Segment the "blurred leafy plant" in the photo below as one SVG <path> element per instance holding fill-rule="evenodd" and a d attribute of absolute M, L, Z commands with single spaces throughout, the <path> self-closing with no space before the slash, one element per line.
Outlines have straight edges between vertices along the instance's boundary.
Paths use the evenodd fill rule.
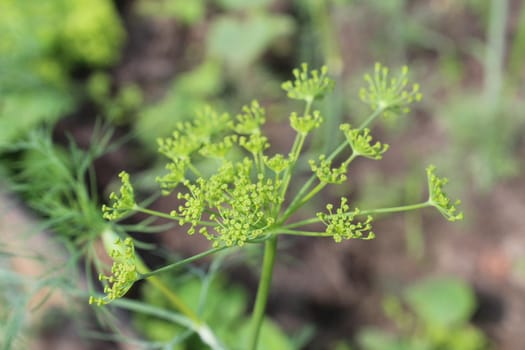
<path fill-rule="evenodd" d="M 135 7 L 137 12 L 142 15 L 160 18 L 174 18 L 185 24 L 190 25 L 197 23 L 204 18 L 206 11 L 206 0 L 182 1 L 158 0 L 140 0 L 135 3 Z"/>
<path fill-rule="evenodd" d="M 102 114 L 106 119 L 113 124 L 121 124 L 133 119 L 142 105 L 143 100 L 142 91 L 137 85 L 132 83 L 124 85 L 114 94 L 112 92 L 111 79 L 108 74 L 101 72 L 96 72 L 91 75 L 87 83 L 87 92 L 92 101 L 101 109 Z"/>
<path fill-rule="evenodd" d="M 0 148 L 7 145 L 43 121 L 52 122 L 69 112 L 74 108 L 80 90 L 70 77 L 71 71 L 77 66 L 105 67 L 113 63 L 118 59 L 124 36 L 124 32 L 117 14 L 111 3 L 103 0 L 90 1 L 82 0 L 57 0 L 44 2 L 35 0 L 20 1 L 0 0 L 0 30 L 2 37 L 0 48 Z"/>
<path fill-rule="evenodd" d="M 483 87 L 481 91 L 470 90 L 458 97 L 459 93 L 454 93 L 448 104 L 440 103 L 446 117 L 446 126 L 450 133 L 453 146 L 448 154 L 443 154 L 451 162 L 451 167 L 457 167 L 458 162 L 469 164 L 466 181 L 472 182 L 479 190 L 489 191 L 499 181 L 517 175 L 520 167 L 519 158 L 515 153 L 525 126 L 522 119 L 516 117 L 516 111 L 523 109 L 523 101 L 519 97 L 520 93 L 516 78 L 523 74 L 523 70 L 516 66 L 515 60 L 525 57 L 521 42 L 515 40 L 508 49 L 506 45 L 506 29 L 509 23 L 510 6 L 508 0 L 498 1 L 494 0 L 489 2 L 471 2 L 471 6 L 475 5 L 487 15 L 486 42 L 480 48 L 485 51 L 476 55 L 483 67 Z M 516 34 L 518 38 L 523 37 L 524 27 L 520 26 Z M 513 60 L 506 66 L 507 51 Z M 525 16 L 525 11 L 522 7 L 520 17 Z"/>
<path fill-rule="evenodd" d="M 51 220 L 54 231 L 62 238 L 70 240 L 80 245 L 90 241 L 99 234 L 107 224 L 101 216 L 96 204 L 97 196 L 95 187 L 87 187 L 86 181 L 94 185 L 92 162 L 106 152 L 111 149 L 108 145 L 111 135 L 111 131 L 96 127 L 93 138 L 93 146 L 85 153 L 72 142 L 68 150 L 54 144 L 49 130 L 36 130 L 30 133 L 24 140 L 11 145 L 8 153 L 18 153 L 19 157 L 14 160 L 10 166 L 12 172 L 10 178 L 11 188 L 22 196 L 30 207 Z"/>
<path fill-rule="evenodd" d="M 248 298 L 246 291 L 238 286 L 228 283 L 216 272 L 211 271 L 206 274 L 199 270 L 190 275 L 167 274 L 162 278 L 169 287 L 174 290 L 192 309 L 202 313 L 202 317 L 210 326 L 220 338 L 228 349 L 245 349 L 249 334 L 248 320 L 245 315 Z M 188 334 L 187 329 L 167 321 L 139 313 L 134 320 L 137 329 L 141 330 L 146 337 L 151 340 L 168 344 L 175 350 L 188 350 L 205 347 L 200 339 L 193 334 Z M 260 347 L 278 350 L 290 350 L 295 349 L 285 335 L 274 322 L 267 318 L 263 322 L 261 342 Z M 169 308 L 169 302 L 157 290 L 149 288 L 142 288 L 143 298 L 145 303 L 161 308 Z"/>
<path fill-rule="evenodd" d="M 477 350 L 490 348 L 488 340 L 484 334 L 469 322 L 475 310 L 476 304 L 475 296 L 470 286 L 463 281 L 453 278 L 433 278 L 417 282 L 410 286 L 403 292 L 402 301 L 395 297 L 388 297 L 384 299 L 383 306 L 388 318 L 393 321 L 399 331 L 397 335 L 375 328 L 370 328 L 362 330 L 357 338 L 359 345 L 365 350 L 378 350 L 445 349 L 454 349 Z M 404 308 L 405 303 L 408 309 Z"/>
<path fill-rule="evenodd" d="M 180 74 L 173 80 L 164 97 L 159 101 L 141 108 L 134 123 L 135 133 L 146 147 L 150 147 L 155 144 L 156 138 L 166 136 L 181 122 L 188 120 L 188 116 L 193 115 L 197 109 L 214 99 L 223 90 L 225 82 L 223 74 L 221 70 L 221 65 L 216 62 L 209 60 L 196 67 L 190 71 Z"/>

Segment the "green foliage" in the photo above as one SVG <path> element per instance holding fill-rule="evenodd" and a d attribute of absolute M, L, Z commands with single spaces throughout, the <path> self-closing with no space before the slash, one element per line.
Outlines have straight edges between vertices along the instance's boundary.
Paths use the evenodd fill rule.
<path fill-rule="evenodd" d="M 231 15 L 223 15 L 214 20 L 211 26 L 207 44 L 208 56 L 224 61 L 229 67 L 246 68 L 265 52 L 274 41 L 279 38 L 290 34 L 293 29 L 293 23 L 289 17 L 282 15 L 269 14 L 262 12 L 253 12 L 246 18 L 241 18 Z"/>
<path fill-rule="evenodd" d="M 159 0 L 140 0 L 135 3 L 135 5 L 137 12 L 143 15 L 164 18 L 175 18 L 183 23 L 190 25 L 198 22 L 203 19 L 206 11 L 206 0 L 181 1 Z"/>
<path fill-rule="evenodd" d="M 475 309 L 476 300 L 472 289 L 463 281 L 451 278 L 437 278 L 420 281 L 406 290 L 404 296 L 407 303 L 422 321 L 429 325 L 433 325 L 441 327 L 449 327 L 469 321 Z"/>
<path fill-rule="evenodd" d="M 248 308 L 248 297 L 241 287 L 226 281 L 222 276 L 210 275 L 199 276 L 200 274 L 194 275 L 185 274 L 167 275 L 163 280 L 170 289 L 174 290 L 187 305 L 195 310 L 201 310 L 203 319 L 215 332 L 229 349 L 238 350 L 245 349 L 249 331 L 248 327 L 249 321 L 244 314 Z M 183 339 L 186 329 L 173 323 L 143 314 L 136 314 L 133 319 L 137 329 L 141 330 L 142 334 L 153 341 L 172 344 L 174 350 L 189 350 L 206 347 L 198 337 L 192 334 Z M 262 328 L 263 338 L 259 347 L 266 349 L 283 350 L 293 350 L 291 344 L 281 329 L 267 317 Z M 170 303 L 157 289 L 142 287 L 143 301 L 148 304 L 167 309 L 171 308 Z M 173 339 L 182 339 L 176 343 Z"/>
<path fill-rule="evenodd" d="M 215 0 L 219 5 L 225 9 L 230 10 L 246 10 L 255 9 L 268 6 L 272 3 L 272 0 L 254 0 L 250 1 L 238 0 Z"/>
<path fill-rule="evenodd" d="M 76 0 L 72 1 L 65 1 L 63 4 L 66 15 L 60 23 L 60 31 L 57 35 L 57 46 L 68 62 L 84 64 L 91 66 L 107 66 L 116 62 L 119 57 L 121 48 L 125 37 L 125 32 L 114 7 L 112 3 L 104 0 Z"/>
<path fill-rule="evenodd" d="M 11 153 L 20 153 L 20 159 L 12 163 L 10 167 L 13 171 L 10 178 L 12 189 L 20 194 L 31 208 L 37 211 L 53 224 L 54 231 L 62 237 L 66 237 L 78 243 L 91 239 L 97 236 L 106 224 L 101 215 L 100 210 L 96 202 L 95 188 L 88 189 L 85 181 L 93 181 L 91 170 L 91 163 L 107 151 L 111 132 L 98 129 L 93 135 L 93 147 L 88 151 L 82 151 L 73 142 L 68 150 L 53 144 L 50 132 L 42 130 L 31 132 L 25 141 L 18 142 L 10 147 Z"/>
<path fill-rule="evenodd" d="M 178 124 L 185 121 L 204 105 L 209 104 L 212 99 L 223 89 L 224 79 L 220 64 L 211 60 L 209 60 L 196 67 L 191 71 L 180 74 L 171 84 L 163 99 L 154 104 L 141 109 L 134 124 L 135 133 L 148 148 L 155 144 L 155 139 L 159 137 L 167 137 L 172 130 L 176 128 Z"/>
<path fill-rule="evenodd" d="M 400 333 L 396 335 L 379 329 L 371 328 L 366 329 L 359 334 L 358 341 L 361 347 L 366 350 L 370 350 L 453 349 L 478 350 L 489 348 L 488 341 L 482 332 L 469 323 L 475 308 L 476 302 L 472 289 L 463 281 L 453 278 L 433 278 L 418 282 L 408 287 L 403 294 L 403 300 L 407 305 L 410 311 L 405 311 L 402 304 L 397 298 L 391 297 L 385 299 L 384 304 L 385 313 L 396 325 Z"/>
<path fill-rule="evenodd" d="M 442 113 L 445 117 L 444 124 L 450 136 L 451 147 L 442 156 L 441 162 L 448 165 L 452 169 L 462 168 L 462 171 L 455 175 L 460 181 L 473 184 L 477 190 L 489 191 L 498 181 L 515 176 L 519 173 L 519 158 L 516 154 L 520 136 L 523 132 L 525 125 L 521 119 L 515 117 L 516 111 L 523 109 L 523 102 L 516 99 L 512 91 L 507 91 L 496 109 L 490 106 L 485 97 L 480 96 L 480 92 L 473 92 L 463 93 L 460 97 L 451 99 L 446 105 L 442 106 Z"/>
<path fill-rule="evenodd" d="M 43 120 L 51 121 L 56 120 L 58 116 L 70 110 L 73 104 L 73 100 L 68 90 L 70 86 L 66 73 L 59 63 L 54 60 L 51 51 L 56 30 L 54 26 L 60 21 L 59 11 L 55 11 L 50 1 L 39 5 L 34 1 L 18 2 L 3 0 L 0 3 L 0 31 L 2 35 L 2 44 L 0 44 L 0 147 L 4 147 Z"/>
<path fill-rule="evenodd" d="M 0 0 L 0 31 L 2 35 L 2 42 L 0 46 L 0 148 L 6 146 L 26 133 L 41 122 L 53 122 L 74 108 L 79 92 L 69 75 L 72 68 L 78 65 L 86 65 L 102 67 L 117 61 L 123 39 L 123 30 L 117 15 L 110 2 L 103 0 L 92 1 L 80 0 L 62 0 L 44 1 L 32 0 L 22 1 Z"/>
<path fill-rule="evenodd" d="M 131 119 L 129 115 L 135 115 L 142 103 L 143 98 L 140 88 L 134 84 L 130 84 L 124 85 L 113 97 L 111 93 L 111 83 L 110 76 L 101 72 L 96 72 L 90 76 L 87 85 L 87 91 L 93 102 L 97 104 L 102 111 L 103 116 L 114 124 L 122 123 Z"/>

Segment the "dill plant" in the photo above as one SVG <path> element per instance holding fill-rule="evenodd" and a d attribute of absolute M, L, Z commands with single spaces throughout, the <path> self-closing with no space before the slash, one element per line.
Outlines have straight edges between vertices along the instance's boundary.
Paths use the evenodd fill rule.
<path fill-rule="evenodd" d="M 357 127 L 347 123 L 339 125 L 344 141 L 330 153 L 320 155 L 318 159 L 308 159 L 311 175 L 296 192 L 290 185 L 299 172 L 298 164 L 304 151 L 306 138 L 323 123 L 324 117 L 320 111 L 314 109 L 314 104 L 332 91 L 335 86 L 325 67 L 318 70 L 309 70 L 306 64 L 293 71 L 294 79 L 281 84 L 289 99 L 301 101 L 304 105 L 303 111 L 290 113 L 290 127 L 295 131 L 295 139 L 288 154 L 267 154 L 271 143 L 262 130 L 266 117 L 266 110 L 254 100 L 235 116 L 217 112 L 208 107 L 198 113 L 193 121 L 179 124 L 171 136 L 157 140 L 159 152 L 167 158 L 166 172 L 156 178 L 164 195 L 175 192 L 181 204 L 168 213 L 151 210 L 137 203 L 129 174 L 123 171 L 119 174 L 122 184 L 120 192 L 111 194 L 109 205 L 103 206 L 104 218 L 115 221 L 134 213 L 141 212 L 152 216 L 171 219 L 178 225 L 186 227 L 189 235 L 200 234 L 208 239 L 212 246 L 209 250 L 149 272 L 134 257 L 133 240 L 117 241 L 112 276 L 100 276 L 106 283 L 105 296 L 90 299 L 91 303 L 106 304 L 121 298 L 134 282 L 143 279 L 152 279 L 159 273 L 182 266 L 203 257 L 231 248 L 254 244 L 264 245 L 264 253 L 260 280 L 252 315 L 251 328 L 247 349 L 256 350 L 271 283 L 279 236 L 290 235 L 332 238 L 336 242 L 351 239 L 374 239 L 372 224 L 375 214 L 399 212 L 434 207 L 449 221 L 461 220 L 463 215 L 458 209 L 459 201 L 451 201 L 443 189 L 448 180 L 436 175 L 434 166 L 427 167 L 428 199 L 423 202 L 388 208 L 362 209 L 352 207 L 348 198 L 342 197 L 337 204 L 327 203 L 324 209 L 308 219 L 293 221 L 293 215 L 329 185 L 344 183 L 347 179 L 349 166 L 358 156 L 379 161 L 389 146 L 373 139 L 369 127 L 378 117 L 405 114 L 410 111 L 410 105 L 422 98 L 418 84 L 408 84 L 408 68 L 403 67 L 398 76 L 392 77 L 388 69 L 377 63 L 372 74 L 365 76 L 366 87 L 362 88 L 359 94 L 362 101 L 370 106 L 371 114 Z M 319 226 L 324 223 L 325 230 L 310 229 Z M 201 166 L 203 159 L 208 159 L 206 169 Z M 213 171 L 209 171 L 209 163 L 217 165 Z"/>

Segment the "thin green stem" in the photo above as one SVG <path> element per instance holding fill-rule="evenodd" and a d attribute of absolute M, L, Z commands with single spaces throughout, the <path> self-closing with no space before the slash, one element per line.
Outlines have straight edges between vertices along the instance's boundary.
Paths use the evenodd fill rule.
<path fill-rule="evenodd" d="M 381 108 L 377 108 L 359 127 L 359 130 L 361 130 L 367 127 L 372 123 L 374 119 L 378 117 L 380 114 L 384 112 L 384 108 L 380 107 Z"/>
<path fill-rule="evenodd" d="M 428 207 L 433 206 L 429 201 L 414 204 L 401 206 L 386 208 L 382 208 L 366 210 L 359 211 L 359 215 L 364 215 L 381 214 L 388 213 L 403 212 L 415 210 Z"/>
<path fill-rule="evenodd" d="M 311 107 L 313 103 L 313 99 L 308 99 L 306 102 L 305 109 L 303 113 L 303 117 L 305 117 L 309 115 Z"/>
<path fill-rule="evenodd" d="M 301 199 L 290 212 L 290 216 L 292 214 L 299 208 L 307 202 L 320 191 L 328 184 L 325 182 L 320 182 L 319 184 L 315 186 L 312 190 Z"/>
<path fill-rule="evenodd" d="M 249 340 L 249 350 L 257 350 L 258 343 L 261 326 L 264 318 L 272 277 L 277 248 L 277 236 L 273 236 L 265 242 L 265 247 L 262 270 L 254 308 L 252 315 L 251 333 Z"/>
<path fill-rule="evenodd" d="M 505 50 L 505 32 L 507 21 L 508 7 L 508 0 L 492 0 L 488 32 L 488 42 L 486 46 L 485 62 L 484 67 L 485 78 L 484 85 L 484 92 L 486 101 L 488 101 L 490 108 L 495 108 L 499 102 L 502 87 L 504 58 Z"/>
<path fill-rule="evenodd" d="M 279 234 L 292 235 L 298 236 L 317 237 L 330 237 L 331 235 L 326 234 L 326 232 L 307 231 L 303 230 L 283 229 L 279 230 Z"/>
<path fill-rule="evenodd" d="M 132 209 L 138 212 L 141 212 L 150 215 L 166 219 L 177 221 L 183 219 L 182 217 L 171 215 L 167 213 L 162 212 L 141 207 L 137 205 Z M 198 221 L 198 224 L 204 226 L 217 226 L 217 222 L 205 221 Z"/>
<path fill-rule="evenodd" d="M 193 325 L 191 321 L 185 317 L 167 310 L 163 308 L 156 307 L 146 303 L 128 299 L 122 298 L 113 301 L 112 304 L 125 309 L 131 310 L 136 312 L 154 316 L 161 319 L 167 320 L 175 324 L 177 324 L 187 328 L 193 328 Z"/>
<path fill-rule="evenodd" d="M 180 220 L 180 218 L 175 216 L 170 215 L 170 214 L 158 211 L 145 208 L 136 205 L 134 208 L 135 211 L 154 216 L 162 218 L 176 221 Z"/>
<path fill-rule="evenodd" d="M 403 212 L 415 210 L 428 207 L 433 206 L 432 202 L 426 201 L 425 202 L 414 204 L 394 207 L 386 208 L 380 208 L 376 209 L 364 210 L 359 211 L 359 215 L 364 215 L 381 214 L 388 213 Z M 312 224 L 321 222 L 322 220 L 316 217 L 309 219 L 298 221 L 282 227 L 282 230 L 289 230 L 294 228 Z M 355 213 L 350 213 L 347 215 L 352 215 Z"/>
<path fill-rule="evenodd" d="M 306 134 L 297 133 L 293 144 L 290 153 L 290 158 L 291 162 L 289 167 L 285 171 L 283 177 L 283 181 L 281 186 L 281 190 L 280 194 L 281 198 L 285 197 L 292 175 L 294 169 L 300 154 L 306 138 Z M 305 109 L 303 113 L 303 117 L 309 115 L 311 107 L 313 103 L 313 99 L 306 101 Z M 279 207 L 278 212 L 281 208 Z"/>
<path fill-rule="evenodd" d="M 163 272 L 182 267 L 192 262 L 213 254 L 228 248 L 229 247 L 223 247 L 213 248 L 177 262 L 165 266 L 160 268 L 141 275 L 138 280 L 145 279 Z"/>

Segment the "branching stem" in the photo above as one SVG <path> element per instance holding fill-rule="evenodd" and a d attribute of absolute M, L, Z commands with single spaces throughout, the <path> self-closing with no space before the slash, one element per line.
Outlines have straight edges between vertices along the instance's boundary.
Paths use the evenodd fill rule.
<path fill-rule="evenodd" d="M 389 213 L 402 212 L 410 211 L 428 207 L 433 206 L 432 202 L 427 201 L 419 203 L 408 205 L 394 207 L 373 209 L 367 210 L 361 210 L 358 215 L 368 215 Z M 298 221 L 282 227 L 283 233 L 294 234 L 294 233 L 286 231 L 292 230 L 294 232 L 299 232 L 291 229 L 303 226 L 317 223 L 321 222 L 321 219 L 317 217 L 299 221 Z M 352 215 L 355 213 L 348 213 L 348 215 Z"/>
<path fill-rule="evenodd" d="M 137 205 L 134 208 L 135 211 L 143 213 L 161 218 L 177 221 L 178 221 L 182 218 L 177 216 L 176 216 L 166 213 L 141 207 Z M 217 226 L 217 222 L 205 221 L 199 221 L 198 224 L 204 226 Z"/>

